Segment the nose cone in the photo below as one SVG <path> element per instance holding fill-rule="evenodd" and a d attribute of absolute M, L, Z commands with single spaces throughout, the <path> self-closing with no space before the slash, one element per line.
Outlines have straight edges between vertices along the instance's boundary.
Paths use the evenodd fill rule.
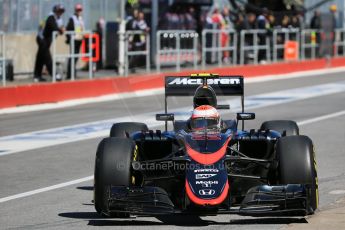
<path fill-rule="evenodd" d="M 203 206 L 210 205 L 218 205 L 222 203 L 226 198 L 229 190 L 229 186 L 227 172 L 224 166 L 220 167 L 223 163 L 219 162 L 213 165 L 201 165 L 194 161 L 191 161 L 190 166 L 187 172 L 185 185 L 188 198 L 195 204 Z"/>

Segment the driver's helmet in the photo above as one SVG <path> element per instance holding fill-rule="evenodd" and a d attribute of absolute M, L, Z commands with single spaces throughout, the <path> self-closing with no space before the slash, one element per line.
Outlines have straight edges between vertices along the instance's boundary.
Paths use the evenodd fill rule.
<path fill-rule="evenodd" d="M 217 110 L 213 107 L 209 105 L 202 105 L 195 108 L 191 117 L 190 122 L 191 129 L 195 131 L 199 130 L 212 129 L 219 129 L 220 127 L 220 116 Z"/>

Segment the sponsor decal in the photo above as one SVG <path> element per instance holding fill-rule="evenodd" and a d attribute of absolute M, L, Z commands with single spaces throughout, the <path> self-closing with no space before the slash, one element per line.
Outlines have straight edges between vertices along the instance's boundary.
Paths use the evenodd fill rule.
<path fill-rule="evenodd" d="M 204 169 L 197 169 L 193 171 L 196 173 L 215 173 L 220 171 L 218 169 L 214 169 L 210 168 L 211 169 L 206 168 Z"/>
<path fill-rule="evenodd" d="M 196 181 L 197 186 L 198 185 L 202 185 L 202 187 L 212 187 L 212 185 L 214 185 L 218 184 L 218 181 Z"/>
<path fill-rule="evenodd" d="M 240 79 L 238 78 L 225 78 L 221 77 L 223 78 L 213 79 L 207 79 L 207 84 L 210 85 L 239 85 L 240 83 Z M 170 82 L 167 84 L 172 85 L 199 85 L 203 84 L 202 79 L 198 79 L 180 78 L 175 78 Z"/>
<path fill-rule="evenodd" d="M 203 190 L 199 190 L 199 194 L 203 196 L 211 196 L 215 194 L 215 190 L 211 189 L 201 189 Z"/>
<path fill-rule="evenodd" d="M 252 115 L 250 114 L 240 114 L 241 118 L 243 118 L 248 119 L 252 117 Z"/>
<path fill-rule="evenodd" d="M 218 174 L 196 174 L 196 179 L 207 179 L 216 175 Z"/>

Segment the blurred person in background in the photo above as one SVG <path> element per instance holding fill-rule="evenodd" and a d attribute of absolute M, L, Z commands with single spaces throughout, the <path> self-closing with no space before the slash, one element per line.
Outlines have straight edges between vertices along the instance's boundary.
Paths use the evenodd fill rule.
<path fill-rule="evenodd" d="M 321 27 L 321 14 L 319 10 L 315 10 L 317 11 L 314 11 L 314 14 L 311 20 L 310 27 L 312 29 L 320 29 Z"/>
<path fill-rule="evenodd" d="M 84 23 L 84 19 L 83 21 L 82 14 L 83 8 L 81 4 L 76 4 L 75 6 L 74 13 L 69 19 L 66 29 L 67 31 L 71 31 L 75 32 L 74 36 L 69 35 L 71 34 L 66 34 L 66 43 L 70 45 L 70 53 L 73 54 L 78 55 L 80 52 L 80 48 L 83 40 L 83 36 L 82 32 L 83 32 L 85 28 Z M 67 73 L 67 79 L 71 79 L 71 68 L 72 58 L 69 58 L 68 62 Z M 78 61 L 78 57 L 74 57 L 74 76 L 76 79 L 76 66 Z M 74 53 L 72 53 L 72 43 L 71 39 L 75 40 L 74 41 Z"/>
<path fill-rule="evenodd" d="M 139 10 L 137 9 L 133 9 L 132 14 L 127 17 L 126 22 L 126 31 L 132 31 L 136 30 L 136 21 L 138 20 L 139 14 Z M 131 33 L 128 37 L 128 49 L 131 50 L 133 49 L 133 41 L 134 37 Z"/>
<path fill-rule="evenodd" d="M 241 30 L 253 30 L 257 28 L 257 25 L 256 20 L 257 22 L 256 16 L 254 13 L 250 12 L 248 13 L 243 15 L 243 21 L 240 19 L 242 18 L 240 15 L 238 23 L 242 23 L 237 25 L 241 27 L 239 27 L 238 32 L 240 33 Z M 254 53 L 251 51 L 246 50 L 244 53 L 244 63 L 246 64 L 250 62 L 250 60 L 253 60 L 254 58 Z M 244 41 L 246 46 L 253 46 L 254 40 L 253 35 L 251 34 L 246 34 L 244 39 L 246 40 Z M 238 50 L 240 50 L 240 39 L 238 39 Z M 240 61 L 240 52 L 238 52 L 238 56 L 237 60 Z"/>
<path fill-rule="evenodd" d="M 138 13 L 138 17 L 133 21 L 133 30 L 142 31 L 142 34 L 136 34 L 133 36 L 132 47 L 132 51 L 141 51 L 145 50 L 146 46 L 146 36 L 150 29 L 149 28 L 145 20 L 145 16 L 143 12 L 139 11 Z M 134 74 L 135 71 L 135 67 L 143 66 L 144 64 L 144 60 L 143 56 L 134 55 L 136 56 L 132 56 L 131 60 L 129 62 L 129 67 Z"/>
<path fill-rule="evenodd" d="M 133 9 L 133 10 L 132 14 L 127 17 L 126 22 L 127 20 L 126 25 L 126 31 L 134 30 L 135 28 L 135 21 L 138 20 L 139 10 L 137 9 Z"/>
<path fill-rule="evenodd" d="M 210 22 L 213 24 L 213 28 L 216 29 L 221 29 L 224 24 L 225 24 L 223 15 L 220 12 L 217 6 L 216 6 L 213 11 L 210 18 Z"/>
<path fill-rule="evenodd" d="M 227 47 L 229 46 L 231 37 L 230 36 L 227 30 L 234 29 L 233 19 L 232 18 L 230 10 L 228 7 L 224 7 L 222 11 L 223 21 L 221 26 L 221 30 L 223 30 L 221 34 L 221 46 L 223 47 Z M 231 53 L 228 51 L 223 51 L 223 59 L 222 61 L 227 64 L 231 63 L 229 58 Z M 235 18 L 234 21 L 236 20 Z"/>
<path fill-rule="evenodd" d="M 237 19 L 235 23 L 235 29 L 238 34 L 240 34 L 242 30 L 249 30 L 250 28 L 250 26 L 247 15 L 246 15 L 243 13 L 239 13 Z M 241 47 L 241 39 L 237 39 L 237 50 L 239 51 Z M 245 36 L 245 41 L 244 39 L 245 45 L 249 45 L 249 43 L 246 38 L 248 38 L 248 36 Z M 238 63 L 240 60 L 240 52 L 237 52 L 237 57 Z M 248 58 L 248 52 L 245 52 L 245 62 Z"/>
<path fill-rule="evenodd" d="M 310 27 L 311 29 L 315 29 L 315 31 L 312 31 L 310 35 L 311 39 L 311 43 L 314 45 L 319 45 L 321 41 L 321 35 L 319 30 L 321 29 L 321 14 L 319 10 L 315 10 L 317 11 L 314 11 L 314 14 L 312 18 L 310 23 Z M 319 49 L 316 49 L 316 55 L 319 56 Z"/>
<path fill-rule="evenodd" d="M 185 28 L 188 30 L 192 30 L 196 31 L 197 29 L 197 22 L 195 18 L 195 11 L 194 7 L 189 7 L 185 14 Z"/>
<path fill-rule="evenodd" d="M 249 26 L 249 29 L 256 29 L 256 15 L 253 13 L 251 12 L 247 14 L 247 18 Z"/>
<path fill-rule="evenodd" d="M 304 13 L 303 11 L 298 11 L 296 15 L 297 18 L 299 23 L 299 28 L 300 30 L 304 30 L 306 26 L 305 24 Z"/>
<path fill-rule="evenodd" d="M 332 14 L 333 20 L 333 30 L 335 30 L 338 26 L 337 15 L 336 17 L 337 13 L 337 6 L 334 4 L 332 4 L 329 9 L 330 9 L 330 13 Z"/>
<path fill-rule="evenodd" d="M 301 21 L 299 19 L 297 14 L 296 14 L 292 16 L 291 21 L 291 26 L 294 28 L 301 28 L 302 26 Z"/>
<path fill-rule="evenodd" d="M 263 46 L 264 45 L 266 44 L 267 35 L 271 28 L 270 22 L 269 19 L 269 12 L 267 8 L 263 8 L 260 15 L 257 18 L 257 29 L 266 30 L 266 33 L 261 33 L 258 35 L 259 39 L 259 45 Z M 259 52 L 258 56 L 258 60 L 263 64 L 266 63 L 267 59 L 266 54 L 266 50 L 260 49 Z"/>
<path fill-rule="evenodd" d="M 274 15 L 273 15 L 271 11 L 268 16 L 268 21 L 270 25 L 270 29 L 275 27 L 276 25 L 276 19 Z"/>
<path fill-rule="evenodd" d="M 61 17 L 65 11 L 64 5 L 60 4 L 56 4 L 53 8 L 52 12 L 47 18 L 44 23 L 40 25 L 39 31 L 36 37 L 36 41 L 38 45 L 38 49 L 36 57 L 35 65 L 34 70 L 34 81 L 39 82 L 46 81 L 46 79 L 42 78 L 42 71 L 45 64 L 49 74 L 52 76 L 52 59 L 50 51 L 50 47 L 52 42 L 53 36 L 53 31 L 58 31 L 61 36 L 65 30 L 63 25 L 63 21 Z M 60 78 L 56 80 L 61 80 Z"/>
<path fill-rule="evenodd" d="M 281 27 L 284 28 L 289 28 L 291 25 L 290 21 L 290 17 L 288 15 L 284 15 L 282 20 L 281 23 Z"/>
<path fill-rule="evenodd" d="M 334 55 L 335 49 L 334 44 L 336 40 L 336 30 L 338 26 L 337 25 L 337 6 L 334 4 L 332 4 L 329 9 L 332 16 L 333 20 L 331 31 L 331 39 L 333 43 L 331 55 L 332 56 Z"/>
<path fill-rule="evenodd" d="M 209 20 L 211 22 L 213 29 L 216 29 L 221 30 L 220 37 L 220 43 L 222 44 L 219 44 L 222 48 L 227 46 L 227 45 L 229 41 L 229 34 L 225 31 L 227 28 L 226 20 L 224 18 L 224 14 L 229 15 L 229 10 L 225 8 L 224 8 L 222 12 L 219 11 L 218 6 L 215 6 Z M 227 51 L 223 51 L 223 53 L 222 60 L 217 60 L 219 61 L 228 62 L 229 60 L 229 52 Z M 217 42 L 219 41 L 217 37 Z M 214 37 L 211 38 L 214 39 Z"/>

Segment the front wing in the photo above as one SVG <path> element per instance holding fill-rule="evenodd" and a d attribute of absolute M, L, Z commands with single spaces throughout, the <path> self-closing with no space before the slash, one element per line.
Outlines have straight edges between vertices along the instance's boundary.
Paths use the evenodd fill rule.
<path fill-rule="evenodd" d="M 304 216 L 313 210 L 307 210 L 311 190 L 309 185 L 295 184 L 287 184 L 289 185 L 270 186 L 266 185 L 256 186 L 248 190 L 248 191 L 240 206 L 234 207 L 229 206 L 229 209 L 219 208 L 213 208 L 207 207 L 196 210 L 182 210 L 176 208 L 170 199 L 168 194 L 164 189 L 157 187 L 149 187 L 151 186 L 139 187 L 111 186 L 109 200 L 109 213 L 116 212 L 125 212 L 136 215 L 153 215 L 179 214 L 184 213 L 206 215 L 225 214 L 225 213 L 242 215 L 257 216 Z"/>

